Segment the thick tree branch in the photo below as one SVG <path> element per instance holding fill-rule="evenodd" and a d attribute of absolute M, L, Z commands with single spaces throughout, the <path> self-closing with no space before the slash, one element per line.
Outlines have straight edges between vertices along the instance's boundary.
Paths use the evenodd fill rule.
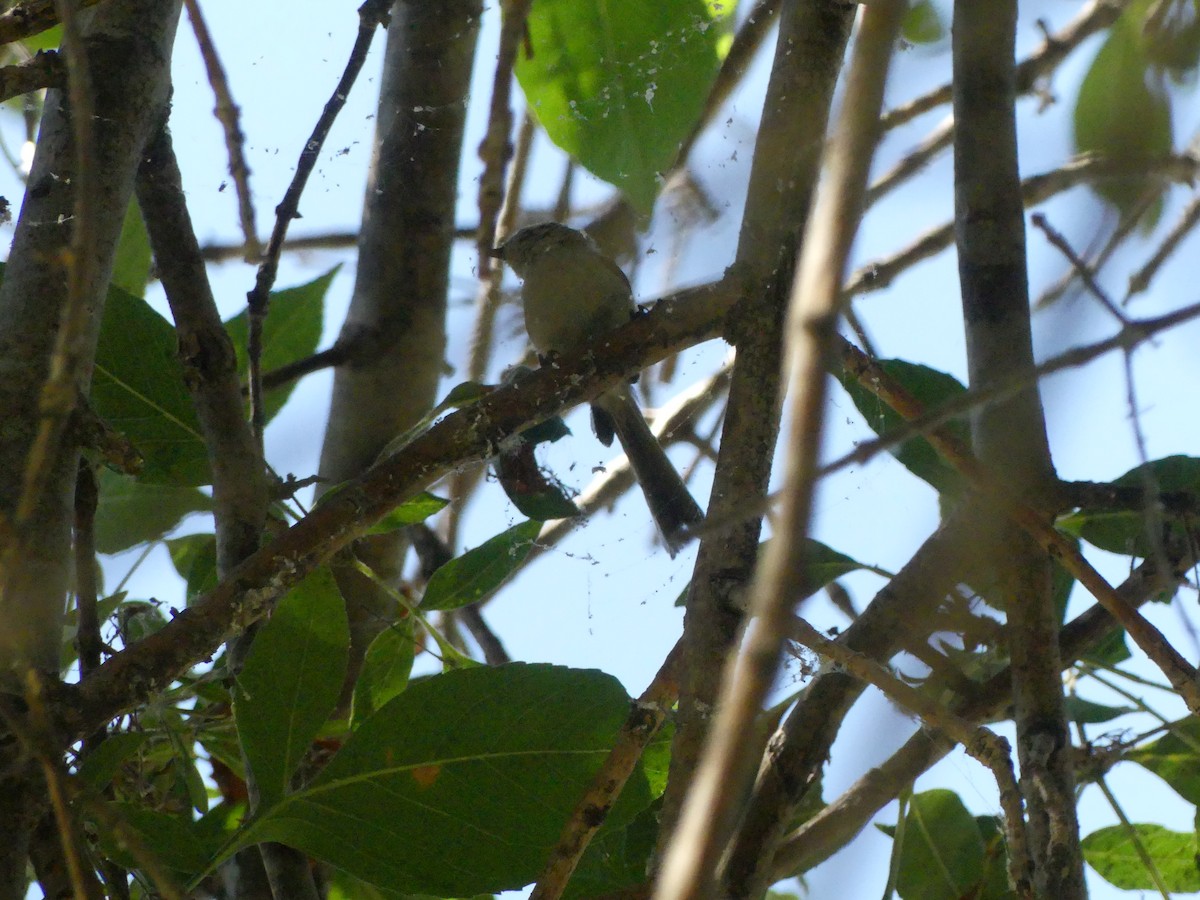
<path fill-rule="evenodd" d="M 891 758 L 862 777 L 852 787 L 788 837 L 780 847 L 772 867 L 776 880 L 812 869 L 850 841 L 882 807 L 950 751 L 956 744 L 940 733 L 921 728 Z M 1180 584 L 1194 563 L 1194 552 L 1172 554 L 1173 571 L 1162 573 L 1154 562 L 1145 562 L 1115 591 L 1133 609 Z M 1063 627 L 1060 633 L 1060 657 L 1065 662 L 1077 659 L 1118 627 L 1113 617 L 1100 606 L 1094 606 Z M 986 721 L 1000 714 L 1011 701 L 1011 672 L 1007 667 L 979 687 L 971 697 L 962 698 L 952 707 L 957 716 L 973 722 Z"/>
<path fill-rule="evenodd" d="M 1024 209 L 1018 168 L 1015 112 L 1016 82 L 1014 55 L 1017 9 L 1015 0 L 961 0 L 955 4 L 952 42 L 956 233 L 970 384 L 986 386 L 1034 366 L 1025 253 Z M 1058 654 L 1057 617 L 1052 595 L 1050 557 L 1029 530 L 1041 526 L 1044 538 L 1056 534 L 1049 513 L 1027 509 L 1019 516 L 981 516 L 977 537 L 989 556 L 992 584 L 982 588 L 1005 609 L 1022 788 L 1028 819 L 1028 848 L 1032 852 L 1033 890 L 1037 897 L 1085 897 L 1071 759 Z M 1034 386 L 973 413 L 972 440 L 981 463 L 1003 488 L 1002 497 L 1036 499 L 1056 483 L 1039 393 Z"/>
<path fill-rule="evenodd" d="M 23 518 L 19 534 L 8 529 L 2 534 L 5 590 L 0 613 L 7 624 L 0 649 L 0 670 L 29 665 L 56 672 L 68 565 L 72 498 L 76 474 L 77 449 L 61 439 L 64 414 L 86 390 L 114 254 L 142 147 L 164 116 L 171 48 L 179 5 L 151 0 L 122 0 L 92 15 L 83 36 L 91 79 L 85 90 L 95 107 L 105 112 L 94 120 L 86 164 L 90 197 L 87 223 L 76 223 L 79 164 L 71 103 L 60 91 L 48 94 L 37 152 L 0 293 L 0 396 L 7 422 L 0 445 L 0 508 L 8 528 Z M 57 394 L 46 409 L 40 407 L 43 386 L 51 381 L 50 359 L 55 359 Z M 71 259 L 74 252 L 87 248 L 88 260 L 80 260 L 71 290 L 65 262 Z M 42 471 L 27 485 L 21 475 L 31 465 Z M 17 509 L 22 493 L 32 505 L 25 517 Z M 87 242 L 75 246 L 75 231 L 88 230 Z M 42 431 L 41 450 L 33 450 Z M 13 557 L 17 545 L 28 549 Z"/>
<path fill-rule="evenodd" d="M 766 494 L 779 424 L 778 403 L 782 365 L 782 324 L 795 258 L 817 172 L 829 108 L 853 18 L 853 7 L 822 0 L 785 4 L 752 171 L 737 258 L 755 287 L 733 315 L 728 335 L 738 349 L 707 515 L 718 520 L 738 522 L 713 539 L 701 541 L 684 621 L 681 692 L 667 788 L 664 800 L 660 846 L 669 837 L 701 753 L 718 693 L 723 662 L 737 637 L 742 617 L 737 598 L 743 592 L 758 557 L 761 517 L 743 515 L 746 502 Z"/>
<path fill-rule="evenodd" d="M 64 745 L 151 697 L 195 663 L 211 657 L 232 628 L 243 628 L 262 617 L 285 591 L 356 538 L 391 509 L 465 461 L 489 458 L 500 444 L 523 429 L 593 397 L 672 354 L 716 336 L 735 295 L 733 284 L 719 284 L 682 292 L 612 334 L 609 343 L 592 357 L 544 368 L 488 395 L 473 406 L 448 416 L 358 478 L 349 481 L 304 518 L 247 559 L 216 586 L 159 631 L 107 661 L 84 684 L 63 687 L 51 714 Z"/>
<path fill-rule="evenodd" d="M 756 619 L 741 651 L 725 662 L 715 720 L 664 861 L 656 898 L 678 898 L 717 895 L 725 897 L 758 897 L 768 886 L 763 879 L 778 833 L 766 835 L 757 865 L 717 884 L 719 862 L 735 829 L 739 808 L 730 798 L 740 798 L 760 760 L 746 751 L 746 742 L 776 674 L 796 599 L 804 594 L 803 545 L 812 511 L 814 483 L 823 429 L 828 369 L 833 353 L 841 303 L 841 281 L 861 214 L 869 168 L 878 136 L 878 119 L 890 58 L 905 6 L 903 2 L 879 2 L 865 9 L 846 80 L 846 98 L 820 163 L 824 177 L 805 226 L 801 260 L 791 292 L 786 335 L 788 385 L 792 400 L 785 485 L 774 526 L 775 534 L 755 570 L 747 613 Z"/>
<path fill-rule="evenodd" d="M 327 487 L 352 479 L 368 468 L 387 444 L 419 421 L 433 405 L 443 369 L 449 261 L 455 232 L 455 205 L 469 87 L 481 12 L 479 0 L 455 0 L 433 4 L 398 2 L 392 6 L 377 109 L 373 156 L 365 195 L 355 283 L 349 310 L 336 342 L 356 348 L 352 361 L 335 369 L 332 402 L 318 470 Z M 396 613 L 391 597 L 350 565 L 334 567 L 351 622 L 351 651 L 340 708 L 346 708 L 367 647 Z M 401 533 L 368 537 L 356 545 L 355 554 L 387 584 L 396 587 L 406 545 Z"/>

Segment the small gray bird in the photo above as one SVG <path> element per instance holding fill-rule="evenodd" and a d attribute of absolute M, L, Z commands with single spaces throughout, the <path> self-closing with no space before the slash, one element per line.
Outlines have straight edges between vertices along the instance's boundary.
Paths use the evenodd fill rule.
<path fill-rule="evenodd" d="M 628 322 L 637 309 L 627 277 L 614 262 L 602 254 L 590 238 L 579 231 L 552 221 L 522 228 L 490 254 L 505 261 L 521 280 L 526 329 L 534 348 L 543 356 L 555 354 L 571 357 L 588 352 L 597 344 L 597 337 Z M 672 555 L 687 541 L 686 530 L 703 520 L 703 514 L 647 425 L 628 385 L 620 385 L 593 400 L 593 423 L 598 437 L 608 446 L 617 435 L 643 490 L 652 515 Z"/>

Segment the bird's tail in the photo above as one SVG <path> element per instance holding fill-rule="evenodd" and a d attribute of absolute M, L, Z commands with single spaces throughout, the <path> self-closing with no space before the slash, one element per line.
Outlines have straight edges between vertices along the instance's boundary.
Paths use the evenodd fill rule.
<path fill-rule="evenodd" d="M 689 540 L 688 531 L 703 520 L 704 514 L 690 493 L 659 442 L 650 430 L 628 385 L 622 385 L 597 398 L 594 404 L 611 425 L 629 460 L 644 494 L 652 516 L 672 556 Z"/>

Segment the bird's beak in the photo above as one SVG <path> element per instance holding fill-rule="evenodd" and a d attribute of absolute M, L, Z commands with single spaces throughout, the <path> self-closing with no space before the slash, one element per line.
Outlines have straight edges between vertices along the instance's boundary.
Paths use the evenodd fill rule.
<path fill-rule="evenodd" d="M 491 258 L 500 259 L 505 259 L 504 245 L 489 249 L 486 254 Z"/>

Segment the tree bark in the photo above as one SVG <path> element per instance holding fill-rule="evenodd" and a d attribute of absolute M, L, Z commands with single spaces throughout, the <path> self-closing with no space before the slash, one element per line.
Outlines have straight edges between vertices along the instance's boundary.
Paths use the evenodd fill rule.
<path fill-rule="evenodd" d="M 467 98 L 481 11 L 480 0 L 454 0 L 435 4 L 401 0 L 392 9 L 378 109 L 374 154 L 365 198 L 355 289 L 339 341 L 353 348 L 350 361 L 337 368 L 319 472 L 328 487 L 353 478 L 370 466 L 387 443 L 401 434 L 432 407 L 444 366 L 446 301 L 449 263 L 455 229 L 455 206 Z M 341 706 L 347 706 L 367 646 L 394 615 L 394 604 L 384 591 L 354 569 L 342 565 L 335 569 L 351 623 L 351 654 Z M 383 535 L 359 541 L 355 553 L 388 584 L 397 585 L 407 543 L 400 535 Z"/>
<path fill-rule="evenodd" d="M 88 93 L 95 111 L 86 162 L 95 215 L 82 223 L 75 218 L 80 171 L 77 159 L 76 128 L 66 90 L 48 91 L 36 154 L 0 292 L 0 404 L 5 426 L 0 431 L 0 507 L 5 527 L 0 534 L 7 566 L 0 604 L 0 675 L 7 689 L 19 689 L 21 673 L 32 667 L 57 677 L 62 627 L 70 581 L 72 510 L 79 451 L 65 426 L 47 452 L 46 476 L 30 515 L 16 522 L 29 456 L 42 424 L 42 388 L 49 377 L 57 333 L 68 303 L 71 250 L 77 229 L 88 229 L 89 258 L 72 262 L 85 267 L 86 279 L 75 287 L 82 303 L 72 376 L 78 395 L 86 395 L 115 251 L 144 145 L 166 116 L 172 48 L 180 7 L 175 0 L 116 0 L 77 16 L 87 66 L 68 59 L 69 77 L 83 79 L 73 86 Z M 32 773 L 6 765 L 21 755 L 13 737 L 3 736 L 0 831 L 0 899 L 24 897 L 28 832 L 42 806 Z"/>

